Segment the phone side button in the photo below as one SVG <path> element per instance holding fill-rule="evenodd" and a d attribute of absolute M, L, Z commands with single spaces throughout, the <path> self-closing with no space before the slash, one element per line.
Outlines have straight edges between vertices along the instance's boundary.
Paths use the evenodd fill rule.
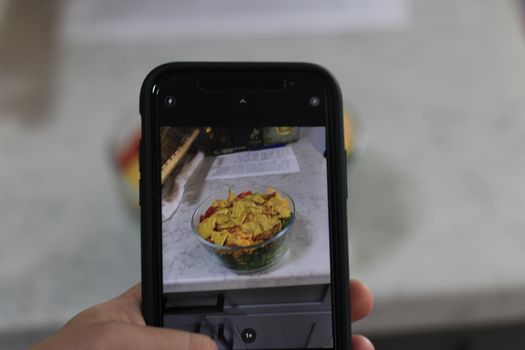
<path fill-rule="evenodd" d="M 348 199 L 348 173 L 347 175 L 348 169 L 348 160 L 346 148 L 344 152 L 345 157 L 346 173 L 345 171 L 346 178 L 344 179 L 344 183 L 346 199 Z"/>
<path fill-rule="evenodd" d="M 139 141 L 139 146 L 138 150 L 139 154 L 139 204 L 140 208 L 142 205 L 142 201 L 143 195 L 142 196 L 143 191 L 143 187 L 142 172 L 143 165 L 142 167 L 143 161 L 143 155 L 142 144 L 142 140 Z"/>

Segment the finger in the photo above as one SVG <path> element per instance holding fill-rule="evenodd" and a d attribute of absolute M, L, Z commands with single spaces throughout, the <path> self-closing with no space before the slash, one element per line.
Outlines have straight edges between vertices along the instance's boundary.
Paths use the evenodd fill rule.
<path fill-rule="evenodd" d="M 207 336 L 171 329 L 117 324 L 113 326 L 117 328 L 123 328 L 120 330 L 116 329 L 109 331 L 115 341 L 112 348 L 117 348 L 139 350 L 153 349 L 164 350 L 216 350 L 217 346 L 213 340 Z M 118 342 L 115 338 L 115 334 L 121 334 L 122 338 Z"/>
<path fill-rule="evenodd" d="M 144 326 L 145 322 L 142 314 L 141 305 L 141 284 L 140 282 L 116 298 L 108 302 L 105 306 L 106 312 L 114 315 L 113 320 L 138 325 Z"/>
<path fill-rule="evenodd" d="M 129 323 L 137 325 L 145 325 L 141 309 L 141 284 L 139 283 L 134 286 L 124 293 L 115 298 L 89 308 L 82 311 L 66 323 L 63 328 L 83 327 L 100 323 L 115 322 Z"/>
<path fill-rule="evenodd" d="M 131 299 L 133 300 L 140 305 L 141 303 L 141 283 L 138 283 L 116 298 Z"/>
<path fill-rule="evenodd" d="M 371 293 L 367 286 L 361 282 L 357 280 L 350 280 L 350 292 L 351 314 L 351 318 L 352 322 L 356 321 L 364 317 L 369 314 L 373 306 L 373 298 Z"/>
<path fill-rule="evenodd" d="M 367 338 L 360 335 L 356 335 L 352 336 L 352 350 L 373 350 L 375 349 L 372 343 Z"/>

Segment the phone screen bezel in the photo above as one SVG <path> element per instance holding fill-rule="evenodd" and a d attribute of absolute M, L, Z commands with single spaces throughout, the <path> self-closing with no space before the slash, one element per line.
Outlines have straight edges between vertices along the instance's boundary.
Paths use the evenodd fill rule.
<path fill-rule="evenodd" d="M 279 125 L 302 126 L 325 126 L 326 134 L 329 212 L 333 329 L 334 349 L 349 349 L 351 332 L 350 318 L 346 204 L 347 191 L 346 172 L 346 158 L 343 144 L 342 101 L 339 87 L 330 73 L 320 66 L 306 63 L 231 63 L 190 62 L 186 63 L 170 63 L 157 67 L 146 78 L 142 86 L 140 100 L 140 111 L 142 123 L 142 135 L 140 149 L 140 186 L 142 265 L 142 307 L 146 324 L 154 326 L 163 326 L 162 257 L 162 225 L 160 205 L 160 146 L 159 131 L 161 126 L 275 126 Z M 308 103 L 311 96 L 319 96 L 321 104 L 314 108 Z M 165 102 L 167 96 L 176 96 L 176 106 L 168 106 Z M 239 103 L 244 98 L 248 103 Z"/>

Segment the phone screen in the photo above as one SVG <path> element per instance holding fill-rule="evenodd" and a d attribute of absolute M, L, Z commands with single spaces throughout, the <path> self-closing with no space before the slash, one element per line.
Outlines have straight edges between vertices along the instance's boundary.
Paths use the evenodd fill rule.
<path fill-rule="evenodd" d="M 160 127 L 162 235 L 163 323 L 165 327 L 206 334 L 215 340 L 220 349 L 331 348 L 333 340 L 326 148 L 326 127 L 273 126 L 257 127 L 169 127 Z"/>

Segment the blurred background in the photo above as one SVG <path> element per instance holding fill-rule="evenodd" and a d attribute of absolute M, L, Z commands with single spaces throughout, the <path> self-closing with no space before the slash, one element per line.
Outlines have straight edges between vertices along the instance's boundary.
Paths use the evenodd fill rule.
<path fill-rule="evenodd" d="M 368 283 L 377 301 L 372 316 L 355 324 L 355 330 L 374 339 L 377 349 L 410 349 L 476 350 L 525 348 L 525 68 L 525 48 L 522 4 L 517 0 L 269 0 L 264 2 L 233 0 L 133 0 L 0 0 L 0 349 L 23 349 L 51 333 L 81 309 L 115 296 L 140 280 L 140 242 L 133 172 L 133 132 L 138 124 L 138 96 L 143 77 L 157 64 L 179 60 L 312 61 L 328 67 L 340 81 L 346 108 L 354 120 L 354 152 L 348 164 L 351 275 Z"/>

